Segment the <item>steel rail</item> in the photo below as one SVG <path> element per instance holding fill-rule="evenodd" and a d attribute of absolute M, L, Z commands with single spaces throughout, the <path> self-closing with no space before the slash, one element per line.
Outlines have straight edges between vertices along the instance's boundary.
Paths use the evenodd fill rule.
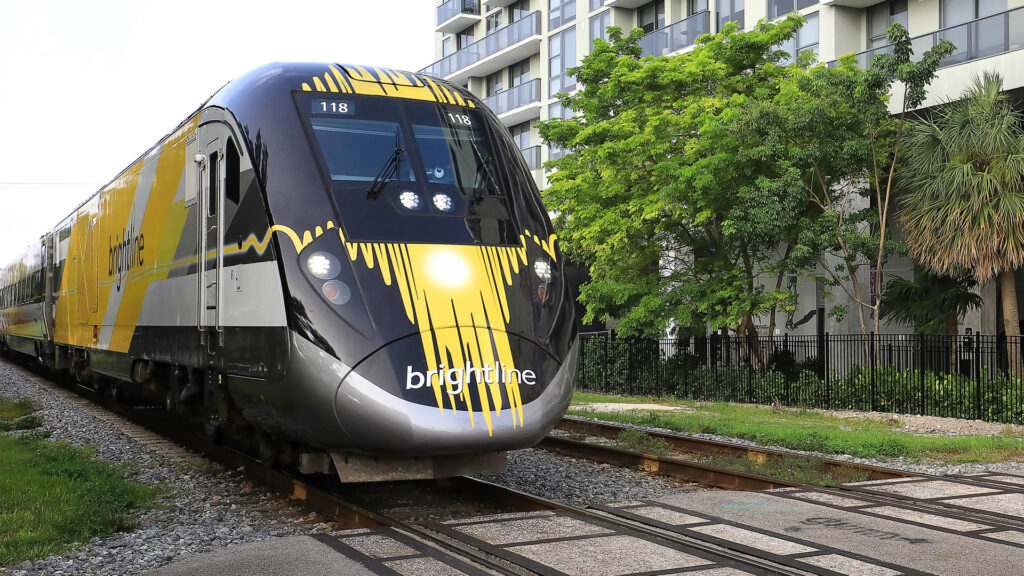
<path fill-rule="evenodd" d="M 761 462 L 774 458 L 798 458 L 807 456 L 800 453 L 778 449 L 757 447 L 723 441 L 697 438 L 675 433 L 647 429 L 633 426 L 594 420 L 573 416 L 564 416 L 557 429 L 598 437 L 615 438 L 623 431 L 631 429 L 640 430 L 648 435 L 668 442 L 674 450 L 704 454 L 711 454 L 743 457 L 756 462 Z M 916 473 L 826 458 L 815 457 L 822 462 L 821 468 L 822 472 L 845 473 L 868 473 L 868 480 L 880 480 L 922 476 Z"/>

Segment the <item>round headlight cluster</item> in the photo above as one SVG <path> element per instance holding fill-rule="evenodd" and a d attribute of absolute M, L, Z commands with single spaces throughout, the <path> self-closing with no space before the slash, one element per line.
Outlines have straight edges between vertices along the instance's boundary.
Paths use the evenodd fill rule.
<path fill-rule="evenodd" d="M 321 279 L 328 280 L 335 278 L 340 273 L 340 262 L 332 254 L 325 252 L 315 252 L 307 258 L 306 265 L 310 273 L 314 276 Z"/>
<path fill-rule="evenodd" d="M 442 193 L 438 193 L 433 196 L 432 200 L 435 207 L 442 212 L 451 212 L 454 208 L 454 203 L 452 199 L 449 195 Z"/>
<path fill-rule="evenodd" d="M 534 264 L 534 270 L 539 279 L 545 282 L 550 282 L 552 275 L 551 267 L 549 262 L 543 259 L 537 259 Z"/>
<path fill-rule="evenodd" d="M 399 197 L 399 201 L 406 209 L 415 211 L 420 209 L 422 206 L 422 198 L 415 192 L 407 190 L 402 192 Z"/>

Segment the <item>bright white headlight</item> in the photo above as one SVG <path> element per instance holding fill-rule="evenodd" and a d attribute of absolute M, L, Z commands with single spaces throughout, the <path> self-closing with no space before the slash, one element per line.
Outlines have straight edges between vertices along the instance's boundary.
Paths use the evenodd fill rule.
<path fill-rule="evenodd" d="M 537 276 L 544 282 L 550 282 L 552 276 L 550 263 L 542 259 L 537 259 L 534 264 L 534 270 Z"/>
<path fill-rule="evenodd" d="M 443 212 L 448 212 L 452 211 L 454 207 L 454 203 L 451 197 L 446 194 L 440 193 L 436 193 L 432 199 L 434 204 L 437 209 Z"/>
<path fill-rule="evenodd" d="M 334 256 L 325 252 L 316 252 L 306 260 L 306 264 L 311 274 L 321 279 L 331 279 L 337 276 L 340 271 L 340 264 Z"/>
<path fill-rule="evenodd" d="M 422 201 L 419 195 L 412 191 L 405 191 L 400 194 L 399 199 L 401 203 L 406 209 L 413 210 L 419 210 L 422 206 Z"/>

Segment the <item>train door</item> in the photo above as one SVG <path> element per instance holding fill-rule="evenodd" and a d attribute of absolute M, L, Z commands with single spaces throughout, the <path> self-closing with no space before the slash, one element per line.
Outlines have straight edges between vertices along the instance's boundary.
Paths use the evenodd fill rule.
<path fill-rule="evenodd" d="M 48 233 L 43 236 L 42 249 L 42 270 L 43 292 L 43 331 L 44 335 L 47 340 L 52 340 L 53 336 L 54 320 L 54 264 L 55 259 L 54 250 L 54 233 Z"/>
<path fill-rule="evenodd" d="M 221 138 L 214 138 L 201 145 L 200 153 L 203 157 L 200 171 L 201 187 L 199 202 L 200 211 L 199 250 L 200 254 L 199 263 L 200 288 L 199 295 L 199 325 L 201 329 L 211 333 L 219 332 L 221 327 L 220 316 L 222 301 L 220 272 L 223 262 L 223 236 L 220 232 L 223 228 L 223 188 L 224 162 L 223 143 Z M 212 344 L 220 339 L 214 336 L 207 340 Z"/>

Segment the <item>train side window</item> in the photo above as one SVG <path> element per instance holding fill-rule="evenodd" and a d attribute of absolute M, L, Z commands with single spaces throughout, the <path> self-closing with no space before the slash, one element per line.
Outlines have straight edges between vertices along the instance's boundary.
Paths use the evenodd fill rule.
<path fill-rule="evenodd" d="M 208 216 L 215 216 L 217 213 L 217 207 L 218 189 L 220 177 L 219 173 L 220 169 L 220 160 L 218 152 L 212 152 L 209 157 L 209 168 L 208 205 Z"/>
<path fill-rule="evenodd" d="M 240 192 L 239 155 L 232 139 L 228 138 L 225 155 L 225 196 L 227 200 L 232 202 L 237 206 L 240 201 Z"/>

